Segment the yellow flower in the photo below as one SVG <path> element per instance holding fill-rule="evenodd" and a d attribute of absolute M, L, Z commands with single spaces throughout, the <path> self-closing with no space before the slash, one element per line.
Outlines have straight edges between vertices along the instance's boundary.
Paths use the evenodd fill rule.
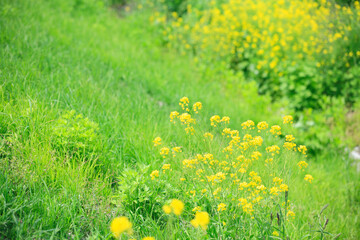
<path fill-rule="evenodd" d="M 163 140 L 159 137 L 156 137 L 153 141 L 155 147 L 162 144 L 161 141 Z"/>
<path fill-rule="evenodd" d="M 114 218 L 110 225 L 110 229 L 113 234 L 115 238 L 119 238 L 121 234 L 125 232 L 130 233 L 132 232 L 132 223 L 127 219 L 129 218 L 122 216 L 124 217 L 120 217 Z"/>
<path fill-rule="evenodd" d="M 253 129 L 255 125 L 255 123 L 251 120 L 247 120 L 247 121 L 242 123 L 241 125 L 243 128 L 244 129 L 248 129 L 246 128 Z"/>
<path fill-rule="evenodd" d="M 168 149 L 170 148 L 164 147 L 160 149 L 160 155 L 162 155 L 164 159 L 165 157 L 166 159 L 166 157 L 169 153 L 170 150 Z"/>
<path fill-rule="evenodd" d="M 261 123 L 260 121 L 257 125 L 257 128 L 260 130 L 264 130 L 268 128 L 269 124 L 268 126 L 267 122 L 263 121 Z"/>
<path fill-rule="evenodd" d="M 168 205 L 164 205 L 162 209 L 163 209 L 163 210 L 166 214 L 170 214 L 172 211 L 171 207 Z"/>
<path fill-rule="evenodd" d="M 297 164 L 301 171 L 302 168 L 307 168 L 308 167 L 308 163 L 307 163 L 304 161 L 299 161 L 301 162 L 297 162 L 299 163 Z"/>
<path fill-rule="evenodd" d="M 185 109 L 188 110 L 188 108 L 187 108 L 189 103 L 189 99 L 187 97 L 183 97 L 182 99 L 181 97 L 179 104 L 182 108 L 184 111 Z"/>
<path fill-rule="evenodd" d="M 230 118 L 228 116 L 225 116 L 219 121 L 222 122 L 229 124 Z"/>
<path fill-rule="evenodd" d="M 285 142 L 283 146 L 285 148 L 289 150 L 296 150 L 296 144 L 292 142 Z"/>
<path fill-rule="evenodd" d="M 142 240 L 155 240 L 155 238 L 153 237 L 146 237 L 142 238 Z"/>
<path fill-rule="evenodd" d="M 291 141 L 295 140 L 295 137 L 292 135 L 286 135 L 285 138 L 286 136 L 286 141 L 292 142 Z"/>
<path fill-rule="evenodd" d="M 181 214 L 184 208 L 184 203 L 181 201 L 177 199 L 173 199 L 170 204 L 170 208 L 171 207 L 174 214 L 178 216 Z"/>
<path fill-rule="evenodd" d="M 276 232 L 275 230 L 272 234 L 273 236 L 277 236 L 278 238 L 279 234 L 277 231 Z"/>
<path fill-rule="evenodd" d="M 214 137 L 211 133 L 207 132 L 204 134 L 205 139 L 206 138 L 210 138 L 208 139 L 213 140 L 213 136 Z"/>
<path fill-rule="evenodd" d="M 194 219 L 189 222 L 196 228 L 200 226 L 203 230 L 206 230 L 208 225 L 210 221 L 209 214 L 206 212 L 196 212 L 195 217 Z"/>
<path fill-rule="evenodd" d="M 308 183 L 312 183 L 313 179 L 314 179 L 311 175 L 307 174 L 306 176 L 305 174 L 304 180 L 310 182 Z"/>
<path fill-rule="evenodd" d="M 216 127 L 217 125 L 216 124 L 220 122 L 220 116 L 216 115 L 215 115 L 210 118 L 211 124 L 211 126 Z"/>
<path fill-rule="evenodd" d="M 202 103 L 200 102 L 196 102 L 193 106 L 193 110 L 195 113 L 199 113 L 197 112 L 202 109 Z"/>
<path fill-rule="evenodd" d="M 277 125 L 275 125 L 271 127 L 270 132 L 274 135 L 281 135 L 281 127 Z"/>
<path fill-rule="evenodd" d="M 170 113 L 170 122 L 174 122 L 175 124 L 174 120 L 179 116 L 179 113 L 176 111 L 174 111 Z"/>
<path fill-rule="evenodd" d="M 223 203 L 220 203 L 218 206 L 218 207 L 217 211 L 222 212 L 220 211 L 225 211 L 226 209 L 226 207 L 227 205 Z"/>
<path fill-rule="evenodd" d="M 281 184 L 280 186 L 280 190 L 284 192 L 287 191 L 288 191 L 288 185 L 284 184 Z"/>
<path fill-rule="evenodd" d="M 302 145 L 301 144 L 298 148 L 298 151 L 304 154 L 305 155 L 307 150 L 306 146 Z"/>
<path fill-rule="evenodd" d="M 283 123 L 285 124 L 289 123 L 292 124 L 293 122 L 293 117 L 290 115 L 286 115 L 288 116 L 284 116 L 283 119 Z"/>
<path fill-rule="evenodd" d="M 287 212 L 287 216 L 290 217 L 295 218 L 295 213 L 293 211 L 290 210 Z"/>
<path fill-rule="evenodd" d="M 157 177 L 159 177 L 159 171 L 157 170 L 153 170 L 155 171 L 152 171 L 151 175 L 150 173 L 151 179 L 152 180 L 153 180 Z"/>

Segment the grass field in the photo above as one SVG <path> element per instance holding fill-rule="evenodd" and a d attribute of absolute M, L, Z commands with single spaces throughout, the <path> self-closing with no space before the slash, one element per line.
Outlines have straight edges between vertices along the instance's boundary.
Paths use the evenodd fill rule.
<path fill-rule="evenodd" d="M 164 214 L 151 208 L 161 209 L 165 199 L 178 198 L 185 202 L 188 198 L 181 192 L 161 193 L 160 199 L 145 191 L 141 186 L 154 186 L 149 177 L 152 170 L 161 167 L 163 160 L 154 149 L 152 140 L 159 135 L 167 142 L 174 142 L 178 135 L 168 119 L 169 113 L 179 107 L 179 99 L 186 95 L 192 102 L 199 101 L 203 104 L 201 119 L 209 119 L 212 115 L 229 116 L 231 120 L 229 127 L 239 129 L 242 122 L 251 119 L 256 122 L 266 121 L 272 124 L 282 121 L 282 116 L 288 114 L 281 102 L 275 104 L 266 96 L 258 96 L 251 86 L 236 90 L 227 87 L 216 73 L 206 74 L 194 64 L 192 57 L 164 48 L 158 37 L 156 26 L 150 25 L 149 20 L 152 13 L 145 8 L 121 14 L 94 1 L 86 4 L 82 1 L 0 0 L 0 219 L 0 239 L 112 239 L 109 226 L 112 219 L 118 216 L 127 216 L 133 224 L 135 239 L 153 235 L 156 239 L 192 239 L 193 230 L 182 230 L 183 222 L 188 221 L 192 208 L 185 203 L 185 210 L 190 213 L 176 224 L 166 224 Z M 344 153 L 328 150 L 315 157 L 308 156 L 309 170 L 314 177 L 313 184 L 300 184 L 301 178 L 294 178 L 294 185 L 289 187 L 289 198 L 295 206 L 296 218 L 288 224 L 290 239 L 331 239 L 341 233 L 340 239 L 358 239 L 360 226 L 359 214 L 360 206 L 360 178 Z M 323 213 L 329 220 L 325 230 L 332 235 L 309 231 L 309 222 L 314 225 L 312 229 L 321 229 L 314 218 L 326 204 L 330 204 Z M 200 239 L 231 239 L 235 236 L 210 227 L 208 235 L 195 235 Z M 202 144 L 194 144 L 192 152 L 202 151 Z M 256 237 L 256 228 L 252 227 L 252 233 L 244 239 L 250 239 L 251 234 Z M 206 131 L 207 126 L 200 126 L 199 131 Z"/>

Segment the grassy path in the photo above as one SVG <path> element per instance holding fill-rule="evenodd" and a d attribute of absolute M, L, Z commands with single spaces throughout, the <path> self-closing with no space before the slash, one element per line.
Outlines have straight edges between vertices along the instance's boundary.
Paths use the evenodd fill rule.
<path fill-rule="evenodd" d="M 271 121 L 279 112 L 277 107 L 271 108 L 267 97 L 254 97 L 245 93 L 227 89 L 215 75 L 204 75 L 187 56 L 178 56 L 176 52 L 169 52 L 162 47 L 155 31 L 148 23 L 149 12 L 132 13 L 127 18 L 119 18 L 111 10 L 81 6 L 74 7 L 73 1 L 20 1 L 0 0 L 0 133 L 1 139 L 0 166 L 0 238 L 19 239 L 46 239 L 53 238 L 80 239 L 86 237 L 97 239 L 108 235 L 108 221 L 121 211 L 111 203 L 116 179 L 124 168 L 133 167 L 138 164 L 149 164 L 157 160 L 151 149 L 151 141 L 159 133 L 166 137 L 170 125 L 167 120 L 169 111 L 177 107 L 179 98 L 183 96 L 203 102 L 205 107 L 204 114 L 208 118 L 211 114 L 228 115 L 233 119 L 232 124 L 234 128 L 247 119 Z M 350 239 L 355 239 L 358 220 L 353 220 L 356 215 L 354 206 L 360 200 L 355 193 L 347 193 L 357 181 L 342 162 L 325 155 L 312 165 L 318 177 L 318 186 L 313 189 L 316 194 L 312 196 L 317 203 L 311 209 L 318 209 L 327 202 L 331 204 L 329 215 L 336 219 L 328 224 L 332 232 L 342 232 Z M 74 110 L 99 124 L 98 140 L 95 147 L 100 151 L 99 157 L 80 163 L 65 154 L 66 163 L 59 160 L 50 142 L 54 138 L 53 124 L 65 110 Z M 299 189 L 294 191 L 300 201 L 309 197 L 309 193 Z M 331 179 L 334 174 L 337 178 Z"/>

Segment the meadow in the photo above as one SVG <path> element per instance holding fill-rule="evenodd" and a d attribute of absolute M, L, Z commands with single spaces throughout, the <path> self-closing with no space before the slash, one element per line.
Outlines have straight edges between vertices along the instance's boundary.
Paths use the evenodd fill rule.
<path fill-rule="evenodd" d="M 356 131 L 360 125 L 359 101 L 358 54 L 358 2 L 353 3 L 334 19 L 334 27 L 309 31 L 297 48 L 302 50 L 309 38 L 322 47 L 320 56 L 309 45 L 310 54 L 286 49 L 271 54 L 271 44 L 251 46 L 251 39 L 234 40 L 237 49 L 249 40 L 249 47 L 243 47 L 243 55 L 234 55 L 232 43 L 215 44 L 229 32 L 222 32 L 228 21 L 217 9 L 233 4 L 238 1 L 213 1 L 209 7 L 206 1 L 146 1 L 51 0 L 0 0 L 0 239 L 307 239 L 359 239 L 360 177 L 344 149 L 360 144 Z M 328 34 L 334 29 L 354 40 L 346 46 L 336 43 L 337 50 L 328 55 L 323 48 L 333 46 L 314 33 Z M 334 67 L 331 60 L 340 54 L 347 55 Z M 316 93 L 310 87 L 297 91 L 298 86 L 322 86 Z M 251 38 L 259 36 L 259 28 L 251 27 Z M 255 4 L 246 14 L 252 14 L 262 7 Z M 223 20 L 210 22 L 213 13 Z M 289 50 L 296 59 L 283 58 Z M 257 26 L 257 19 L 251 18 L 249 26 Z M 297 69 L 292 69 L 292 61 L 300 62 Z M 310 17 L 314 6 L 306 4 Z M 325 5 L 322 13 L 336 5 Z M 244 18 L 230 20 L 244 24 Z M 189 42 L 178 41 L 180 36 L 186 38 Z M 255 63 L 265 67 L 257 70 Z M 210 45 L 201 47 L 204 40 Z M 298 31 L 293 37 L 302 37 Z M 270 56 L 262 59 L 258 54 Z"/>

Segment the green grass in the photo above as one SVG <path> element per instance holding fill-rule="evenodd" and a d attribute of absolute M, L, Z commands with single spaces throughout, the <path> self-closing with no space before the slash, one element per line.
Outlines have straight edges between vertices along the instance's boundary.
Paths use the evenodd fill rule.
<path fill-rule="evenodd" d="M 271 105 L 268 97 L 258 97 L 252 88 L 242 91 L 229 90 L 221 79 L 222 75 L 209 76 L 196 68 L 190 57 L 181 56 L 162 47 L 155 28 L 149 25 L 148 19 L 150 15 L 148 11 L 134 12 L 121 19 L 112 10 L 93 4 L 75 4 L 70 1 L 20 1 L 0 0 L 0 165 L 0 239 L 89 239 L 110 238 L 109 223 L 114 216 L 127 215 L 136 223 L 135 230 L 145 234 L 167 237 L 151 217 L 151 212 L 148 208 L 143 220 L 133 212 L 125 212 L 118 198 L 119 177 L 129 168 L 141 173 L 141 165 L 158 165 L 158 155 L 154 153 L 151 141 L 158 135 L 170 140 L 174 138 L 169 131 L 168 113 L 178 107 L 178 99 L 183 96 L 203 103 L 206 119 L 214 114 L 231 116 L 231 127 L 238 128 L 241 122 L 251 119 L 255 121 L 265 120 L 272 122 L 280 118 L 282 113 L 279 106 Z M 324 204 L 330 204 L 325 213 L 330 219 L 327 230 L 333 233 L 342 233 L 343 239 L 357 239 L 359 226 L 358 214 L 359 208 L 359 176 L 337 155 L 324 153 L 320 158 L 310 160 L 310 167 L 316 180 L 311 189 L 295 189 L 291 198 L 304 209 L 298 216 L 304 227 L 312 212 L 318 212 Z M 53 145 L 58 136 L 54 130 L 57 121 L 67 110 L 75 110 L 99 125 L 95 139 L 88 142 L 95 150 L 84 156 L 81 150 L 72 150 L 60 145 Z"/>

